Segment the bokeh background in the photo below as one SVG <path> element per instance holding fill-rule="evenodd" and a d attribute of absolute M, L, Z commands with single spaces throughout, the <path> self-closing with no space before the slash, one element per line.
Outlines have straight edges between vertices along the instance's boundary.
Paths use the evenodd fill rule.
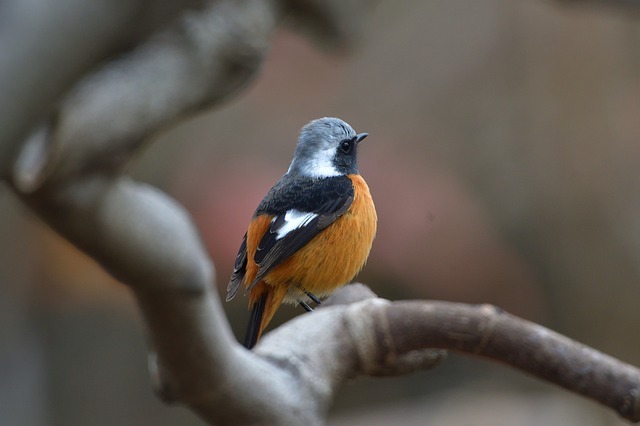
<path fill-rule="evenodd" d="M 299 128 L 311 119 L 329 115 L 344 118 L 357 130 L 371 133 L 360 151 L 361 172 L 369 183 L 378 208 L 379 232 L 368 265 L 359 278 L 388 299 L 441 299 L 473 303 L 494 303 L 517 315 L 536 321 L 632 364 L 640 365 L 640 346 L 638 342 L 640 287 L 640 18 L 622 10 L 563 6 L 549 0 L 418 0 L 380 3 L 367 19 L 366 31 L 353 50 L 328 56 L 285 28 L 276 34 L 270 55 L 256 81 L 236 99 L 167 130 L 131 166 L 131 175 L 163 188 L 188 208 L 217 267 L 218 288 L 223 295 L 240 240 L 256 204 L 288 167 Z M 147 374 L 145 338 L 131 294 L 85 256 L 41 224 L 4 189 L 0 201 L 0 425 L 203 425 L 202 421 L 182 407 L 166 407 L 153 396 Z M 331 417 L 332 425 L 465 425 L 611 425 L 626 424 L 593 403 L 487 361 L 453 355 L 435 370 L 398 378 L 355 380 L 339 393 Z M 246 300 L 240 297 L 225 306 L 234 329 L 241 336 L 246 318 Z M 288 306 L 279 312 L 279 323 L 302 311 Z"/>

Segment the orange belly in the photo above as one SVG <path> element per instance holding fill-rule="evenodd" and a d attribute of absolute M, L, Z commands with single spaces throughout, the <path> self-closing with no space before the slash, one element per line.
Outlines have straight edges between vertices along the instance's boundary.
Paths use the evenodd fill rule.
<path fill-rule="evenodd" d="M 348 175 L 354 186 L 354 200 L 348 211 L 298 251 L 266 275 L 265 282 L 273 286 L 285 286 L 290 290 L 300 289 L 321 297 L 350 282 L 366 263 L 377 229 L 377 217 L 373 201 L 366 183 L 360 175 Z M 288 291 L 292 302 L 296 302 L 294 292 Z"/>

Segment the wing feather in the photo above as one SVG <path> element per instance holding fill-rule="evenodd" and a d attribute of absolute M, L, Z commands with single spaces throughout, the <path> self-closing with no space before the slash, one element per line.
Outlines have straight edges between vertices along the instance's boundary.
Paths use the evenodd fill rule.
<path fill-rule="evenodd" d="M 244 279 L 246 273 L 247 257 L 247 253 L 246 249 L 247 243 L 247 233 L 245 233 L 243 240 L 240 247 L 236 258 L 234 267 L 234 271 L 230 280 L 228 284 L 227 289 L 226 301 L 229 301 L 234 298 L 240 286 Z"/>
<path fill-rule="evenodd" d="M 270 227 L 261 240 L 257 248 L 254 260 L 259 267 L 256 277 L 247 290 L 249 290 L 264 278 L 269 271 L 284 261 L 303 247 L 324 229 L 334 222 L 347 211 L 353 202 L 353 191 L 340 194 L 337 198 L 329 200 L 310 215 L 296 227 L 283 234 L 281 230 L 288 225 L 286 219 L 287 213 L 279 215 L 272 221 Z"/>

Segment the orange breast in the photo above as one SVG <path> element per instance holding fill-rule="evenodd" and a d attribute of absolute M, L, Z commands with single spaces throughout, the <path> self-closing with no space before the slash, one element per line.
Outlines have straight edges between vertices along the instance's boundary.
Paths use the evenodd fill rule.
<path fill-rule="evenodd" d="M 348 175 L 354 186 L 354 201 L 347 212 L 288 259 L 268 273 L 264 280 L 269 284 L 279 286 L 297 286 L 318 296 L 322 296 L 351 281 L 356 274 L 360 271 L 366 262 L 376 233 L 377 223 L 377 217 L 374 204 L 367 185 L 363 178 L 359 175 Z M 246 274 L 249 276 L 249 265 Z"/>

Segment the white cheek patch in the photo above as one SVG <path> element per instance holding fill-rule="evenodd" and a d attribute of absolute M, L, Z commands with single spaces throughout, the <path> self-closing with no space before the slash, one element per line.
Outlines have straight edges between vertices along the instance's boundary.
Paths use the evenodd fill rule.
<path fill-rule="evenodd" d="M 278 240 L 284 237 L 293 230 L 298 229 L 307 225 L 312 220 L 318 216 L 316 213 L 301 212 L 297 210 L 293 209 L 286 212 L 284 220 L 284 224 L 276 231 L 277 234 L 276 239 Z"/>
<path fill-rule="evenodd" d="M 310 177 L 321 178 L 336 176 L 342 175 L 338 171 L 333 164 L 332 159 L 327 160 L 323 158 L 319 158 L 317 159 L 313 159 L 304 166 L 302 170 L 304 174 Z"/>
<path fill-rule="evenodd" d="M 300 172 L 302 175 L 314 178 L 323 178 L 327 177 L 340 176 L 341 174 L 334 166 L 333 161 L 335 153 L 335 149 L 325 149 L 314 152 L 312 156 L 298 163 Z M 289 172 L 293 166 L 293 163 L 289 169 Z"/>

